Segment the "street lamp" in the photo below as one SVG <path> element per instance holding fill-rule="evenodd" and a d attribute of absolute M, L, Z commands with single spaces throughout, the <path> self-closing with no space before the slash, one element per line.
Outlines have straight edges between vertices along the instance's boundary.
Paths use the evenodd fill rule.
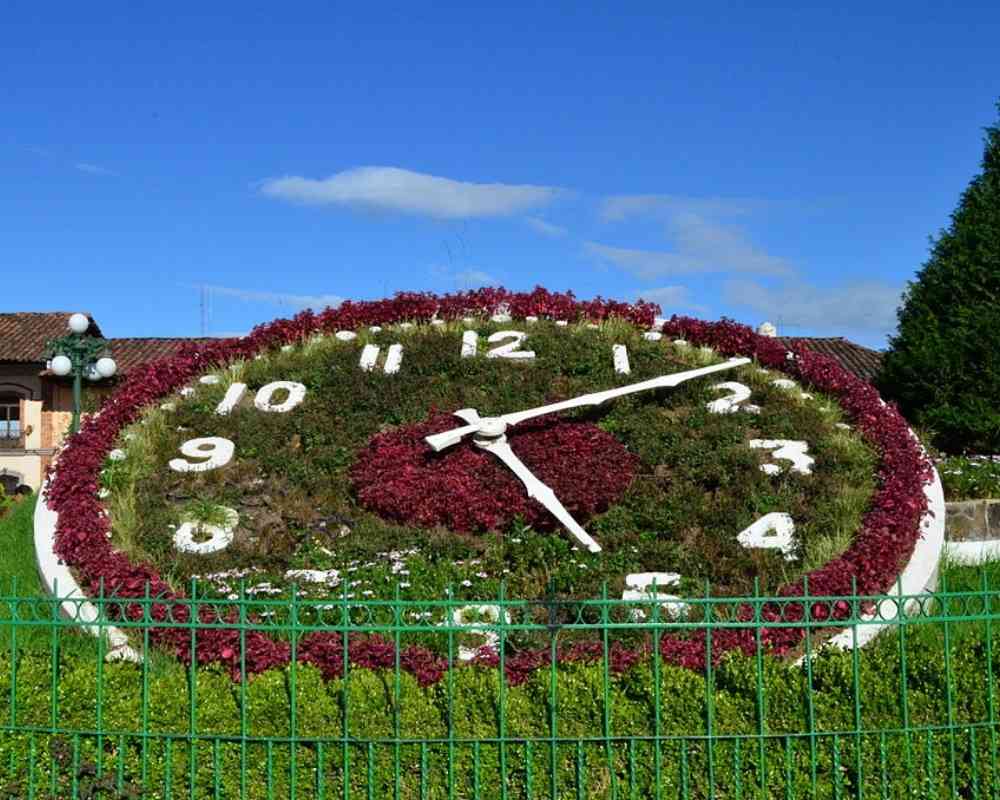
<path fill-rule="evenodd" d="M 47 354 L 50 358 L 49 367 L 53 373 L 59 376 L 73 375 L 73 415 L 70 432 L 75 434 L 79 429 L 81 406 L 82 378 L 94 381 L 112 377 L 117 372 L 117 365 L 110 355 L 107 342 L 102 338 L 84 335 L 90 326 L 90 320 L 85 314 L 75 313 L 70 316 L 68 323 L 69 333 L 48 343 Z"/>

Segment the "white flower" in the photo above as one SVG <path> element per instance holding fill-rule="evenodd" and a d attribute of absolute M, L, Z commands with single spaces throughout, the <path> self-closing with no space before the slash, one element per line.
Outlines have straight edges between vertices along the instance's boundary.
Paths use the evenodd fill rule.
<path fill-rule="evenodd" d="M 471 587 L 473 583 L 469 580 L 463 580 L 460 585 L 467 587 Z"/>

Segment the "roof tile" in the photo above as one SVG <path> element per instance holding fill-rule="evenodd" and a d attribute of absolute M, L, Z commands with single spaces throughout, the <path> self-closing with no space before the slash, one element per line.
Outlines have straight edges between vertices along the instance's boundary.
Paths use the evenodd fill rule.
<path fill-rule="evenodd" d="M 112 356 L 115 360 L 120 374 L 126 374 L 131 370 L 146 363 L 160 360 L 172 356 L 184 345 L 212 341 L 207 338 L 157 337 L 128 337 L 126 338 L 113 338 L 108 340 Z"/>
<path fill-rule="evenodd" d="M 36 363 L 44 361 L 43 353 L 47 342 L 68 333 L 68 320 L 73 312 L 17 312 L 13 313 L 0 313 L 0 362 Z M 87 314 L 91 321 L 89 333 L 100 337 L 101 332 L 95 321 Z"/>
<path fill-rule="evenodd" d="M 883 354 L 879 351 L 862 346 L 841 337 L 779 337 L 779 340 L 788 346 L 795 344 L 801 345 L 814 352 L 834 358 L 845 370 L 870 383 L 880 371 Z"/>

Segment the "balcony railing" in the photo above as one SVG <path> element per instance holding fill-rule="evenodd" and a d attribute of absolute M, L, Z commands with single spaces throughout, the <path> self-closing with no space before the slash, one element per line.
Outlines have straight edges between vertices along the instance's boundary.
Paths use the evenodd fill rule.
<path fill-rule="evenodd" d="M 21 449 L 25 448 L 25 437 L 23 431 L 0 431 L 0 450 Z"/>

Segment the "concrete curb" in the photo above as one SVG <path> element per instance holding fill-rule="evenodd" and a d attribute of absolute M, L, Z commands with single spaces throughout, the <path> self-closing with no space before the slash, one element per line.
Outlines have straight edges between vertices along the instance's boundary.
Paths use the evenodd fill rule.
<path fill-rule="evenodd" d="M 824 644 L 846 650 L 856 646 L 863 647 L 891 625 L 898 615 L 901 603 L 891 598 L 915 595 L 934 590 L 937 584 L 939 564 L 945 547 L 945 526 L 946 514 L 943 487 L 936 469 L 934 469 L 933 480 L 923 488 L 928 500 L 928 508 L 921 522 L 921 536 L 907 565 L 874 614 L 864 615 L 861 619 L 873 621 L 849 627 L 831 638 Z M 915 605 L 914 601 L 908 601 L 909 606 Z"/>
<path fill-rule="evenodd" d="M 944 554 L 949 561 L 965 566 L 978 566 L 991 561 L 1000 560 L 1000 540 L 949 541 L 945 543 Z"/>
<path fill-rule="evenodd" d="M 61 612 L 66 618 L 77 621 L 82 627 L 94 636 L 106 635 L 110 646 L 105 660 L 126 660 L 140 663 L 142 659 L 137 651 L 130 646 L 123 629 L 100 622 L 100 613 L 97 607 L 87 599 L 68 567 L 54 553 L 56 527 L 59 515 L 49 507 L 43 495 L 48 485 L 47 479 L 40 490 L 34 516 L 34 545 L 40 577 L 47 592 L 61 601 Z"/>

